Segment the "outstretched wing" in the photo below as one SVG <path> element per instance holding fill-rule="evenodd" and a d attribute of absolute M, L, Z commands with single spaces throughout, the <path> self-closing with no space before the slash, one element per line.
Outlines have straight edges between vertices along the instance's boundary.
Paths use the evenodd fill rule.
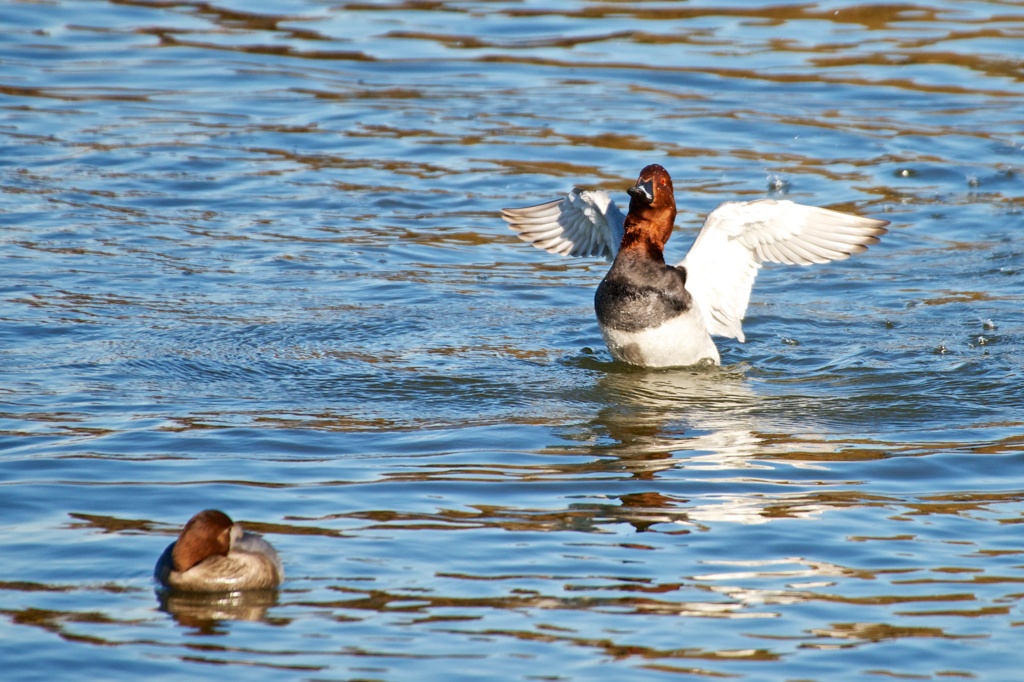
<path fill-rule="evenodd" d="M 711 334 L 744 340 L 741 324 L 748 306 L 752 286 L 763 261 L 803 265 L 845 259 L 879 241 L 878 236 L 887 232 L 888 221 L 865 218 L 816 207 L 801 205 L 790 201 L 759 200 L 748 202 L 723 203 L 710 214 L 681 264 L 687 271 L 686 287 L 701 308 Z"/>
<path fill-rule="evenodd" d="M 502 209 L 501 216 L 523 241 L 531 243 L 536 247 L 557 254 L 571 256 L 598 256 L 612 261 L 617 252 L 623 235 L 625 217 L 606 192 L 575 189 L 562 199 L 523 208 Z"/>

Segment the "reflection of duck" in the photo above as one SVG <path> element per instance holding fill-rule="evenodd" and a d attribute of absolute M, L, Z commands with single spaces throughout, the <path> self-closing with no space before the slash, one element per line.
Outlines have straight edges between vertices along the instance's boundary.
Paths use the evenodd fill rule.
<path fill-rule="evenodd" d="M 612 450 L 618 457 L 613 466 L 629 471 L 636 481 L 683 480 L 700 482 L 695 488 L 652 488 L 609 497 L 620 504 L 601 506 L 603 516 L 628 522 L 641 532 L 657 524 L 673 524 L 678 532 L 689 532 L 689 528 L 705 528 L 712 523 L 763 524 L 778 518 L 817 518 L 830 506 L 807 496 L 735 491 L 761 476 L 756 470 L 795 466 L 790 462 L 774 460 L 774 451 L 813 448 L 817 443 L 804 437 L 790 436 L 765 419 L 763 399 L 737 366 L 711 371 L 707 369 L 641 370 L 621 368 L 601 376 L 597 383 L 601 402 L 610 406 L 600 410 L 597 420 L 618 443 Z M 683 473 L 667 477 L 660 472 L 680 469 Z M 820 447 L 830 448 L 828 441 L 821 441 Z"/>
<path fill-rule="evenodd" d="M 215 593 L 188 592 L 169 590 L 160 590 L 158 596 L 161 610 L 171 614 L 177 622 L 183 625 L 199 628 L 205 632 L 214 632 L 218 621 L 263 621 L 266 617 L 268 609 L 278 603 L 278 590 L 253 590 L 227 593 L 223 592 Z"/>
<path fill-rule="evenodd" d="M 675 462 L 665 462 L 666 467 L 679 465 L 679 450 L 693 451 L 693 457 L 709 456 L 718 460 L 731 460 L 728 466 L 734 466 L 756 452 L 759 440 L 754 434 L 757 419 L 752 414 L 757 404 L 757 397 L 740 370 L 730 369 L 719 371 L 677 369 L 665 371 L 611 371 L 600 377 L 595 388 L 599 393 L 595 400 L 603 405 L 594 421 L 607 429 L 607 435 L 621 443 L 616 448 L 617 454 L 633 459 L 639 457 L 649 458 L 656 453 Z"/>
<path fill-rule="evenodd" d="M 763 262 L 806 265 L 844 259 L 877 242 L 889 221 L 869 219 L 787 201 L 766 200 L 723 203 L 710 214 L 684 260 L 675 266 L 665 264 L 663 249 L 671 234 L 677 211 L 671 177 L 661 165 L 645 166 L 630 193 L 629 213 L 624 216 L 605 191 L 575 191 L 563 199 L 535 206 L 502 210 L 502 216 L 522 239 L 550 252 L 578 256 L 602 256 L 614 262 L 595 293 L 595 308 L 601 332 L 614 359 L 643 367 L 689 366 L 703 362 L 720 363 L 720 357 L 711 334 L 745 341 L 741 326 L 756 275 Z"/>
<path fill-rule="evenodd" d="M 243 530 L 241 524 L 235 523 L 223 512 L 211 509 L 199 512 L 187 522 L 177 540 L 166 548 L 155 566 L 155 578 L 164 587 L 187 592 L 227 592 L 276 588 L 284 578 L 283 567 L 275 549 L 260 536 Z"/>

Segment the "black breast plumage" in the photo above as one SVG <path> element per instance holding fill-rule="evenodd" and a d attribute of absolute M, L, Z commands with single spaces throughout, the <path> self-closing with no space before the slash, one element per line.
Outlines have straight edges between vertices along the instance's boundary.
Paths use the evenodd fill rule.
<path fill-rule="evenodd" d="M 686 274 L 684 268 L 669 266 L 639 255 L 621 251 L 611 269 L 599 285 L 595 294 L 595 311 L 600 324 L 627 332 L 634 332 L 657 327 L 685 312 L 692 306 L 692 298 L 685 288 Z"/>

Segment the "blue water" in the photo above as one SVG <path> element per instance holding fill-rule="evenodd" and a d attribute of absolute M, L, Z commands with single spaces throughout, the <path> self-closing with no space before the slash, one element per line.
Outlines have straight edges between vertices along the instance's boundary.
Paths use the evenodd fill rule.
<path fill-rule="evenodd" d="M 1018 528 L 1024 519 L 1024 8 L 1002 2 L 735 4 L 708 2 L 169 3 L 17 0 L 0 8 L 0 638 L 5 679 L 679 680 L 1020 679 L 1024 556 Z M 889 235 L 864 255 L 822 267 L 762 269 L 745 322 L 746 344 L 721 339 L 722 369 L 642 371 L 612 362 L 593 319 L 592 294 L 608 265 L 593 259 L 561 259 L 518 242 L 497 211 L 556 198 L 575 185 L 610 190 L 621 203 L 640 168 L 655 161 L 672 172 L 680 209 L 668 259 L 681 259 L 706 213 L 723 200 L 782 197 L 892 221 Z M 196 510 L 218 507 L 274 543 L 288 575 L 276 598 L 158 599 L 150 577 L 157 556 Z"/>

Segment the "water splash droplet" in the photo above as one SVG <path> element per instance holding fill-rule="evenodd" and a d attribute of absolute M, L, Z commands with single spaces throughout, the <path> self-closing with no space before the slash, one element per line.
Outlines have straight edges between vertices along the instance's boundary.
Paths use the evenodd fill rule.
<path fill-rule="evenodd" d="M 788 180 L 781 176 L 774 174 L 767 176 L 767 185 L 769 193 L 778 194 L 787 194 L 790 188 L 791 184 Z"/>

